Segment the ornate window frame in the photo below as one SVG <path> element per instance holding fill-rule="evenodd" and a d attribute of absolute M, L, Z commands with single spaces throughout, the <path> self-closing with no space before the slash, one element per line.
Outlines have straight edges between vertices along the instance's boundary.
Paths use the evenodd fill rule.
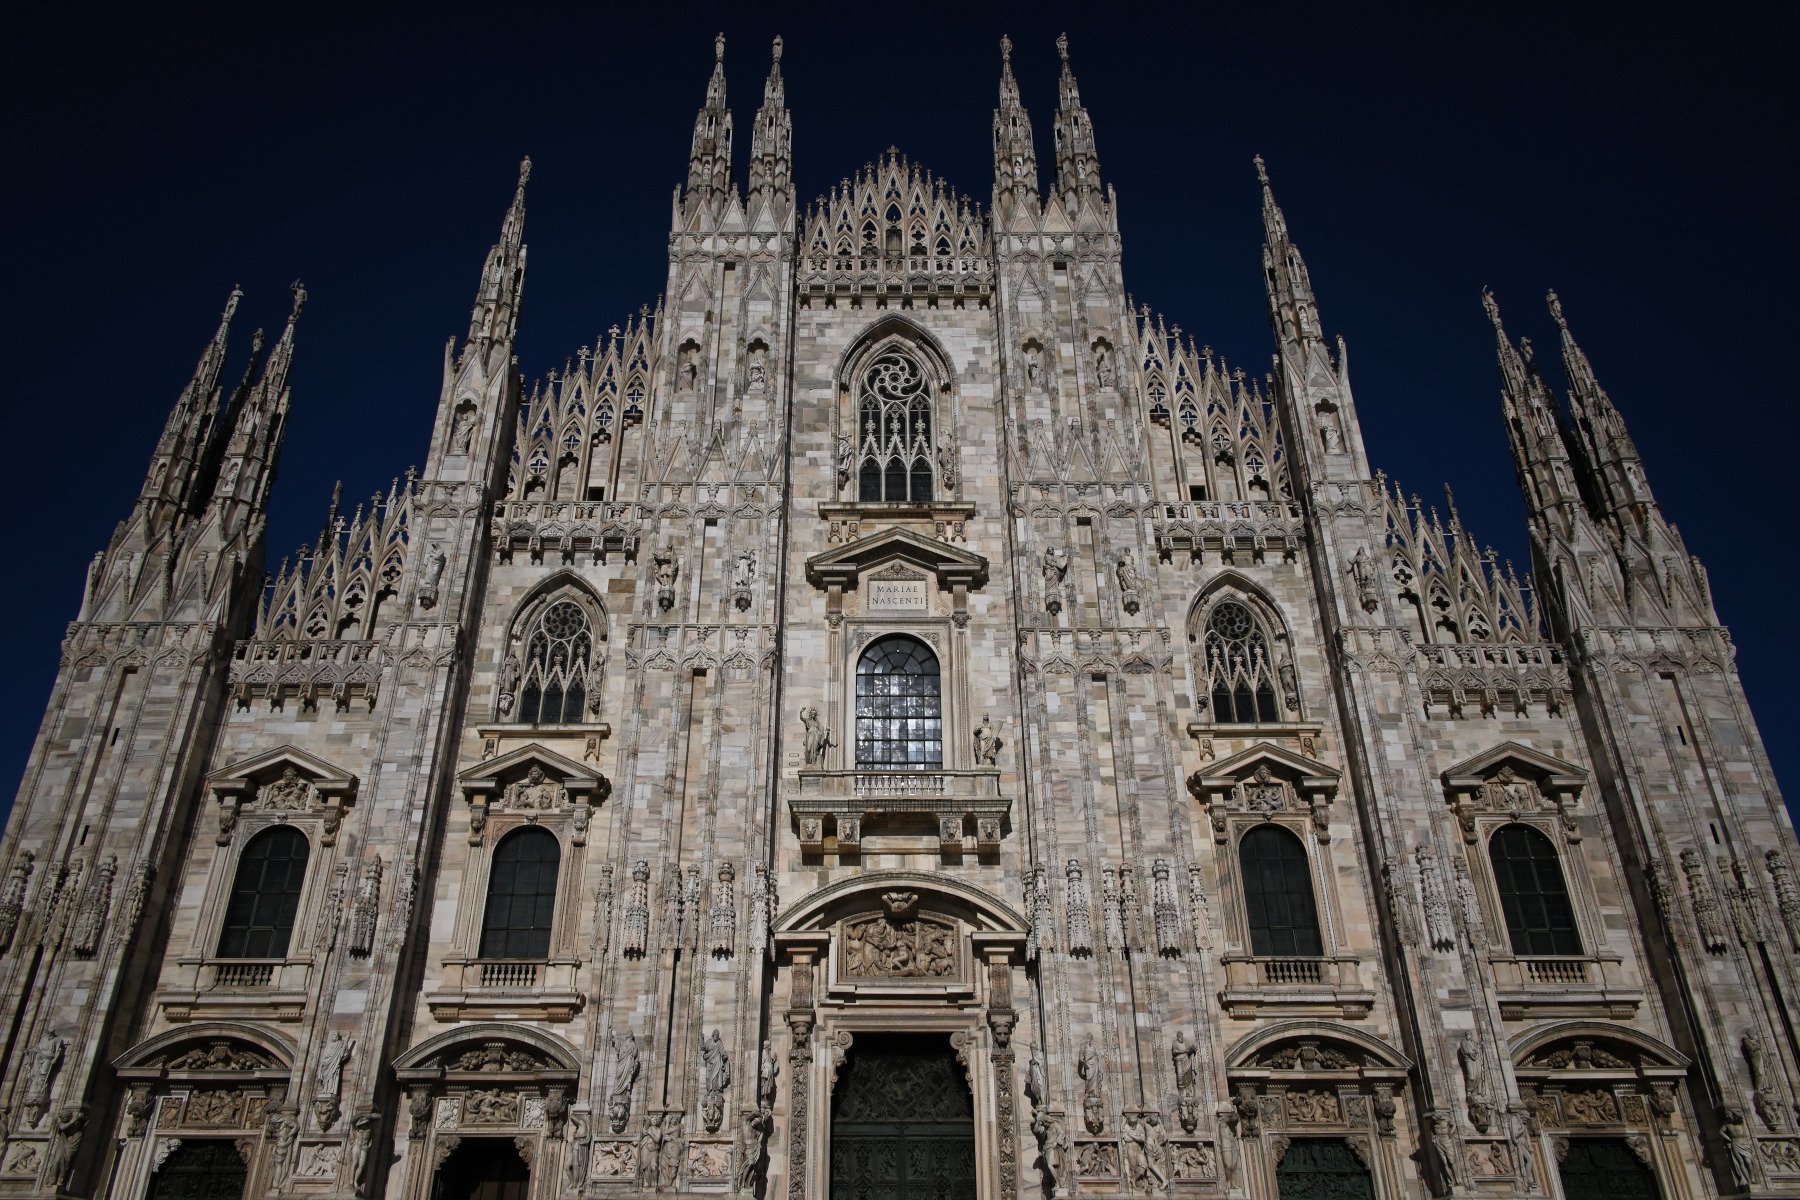
<path fill-rule="evenodd" d="M 503 729 L 589 729 L 602 724 L 605 682 L 610 659 L 609 614 L 604 602 L 594 593 L 586 581 L 571 571 L 561 570 L 532 589 L 516 607 L 506 627 L 505 650 L 496 667 L 492 711 L 493 721 Z M 530 634 L 552 606 L 565 599 L 581 608 L 588 621 L 591 638 L 585 681 L 586 695 L 582 722 L 519 723 L 519 703 L 530 667 L 524 657 Z"/>
<path fill-rule="evenodd" d="M 532 1172 L 534 1194 L 546 1194 L 537 1181 L 564 1178 L 564 1163 L 558 1157 L 587 1155 L 594 1131 L 590 1112 L 572 1110 L 580 1080 L 580 1054 L 564 1040 L 544 1030 L 521 1024 L 485 1022 L 459 1026 L 425 1039 L 394 1059 L 394 1076 L 405 1091 L 407 1154 L 415 1165 L 408 1171 L 403 1200 L 427 1200 L 438 1168 L 466 1137 L 509 1137 Z M 578 1185 L 587 1181 L 579 1160 L 566 1165 Z"/>
<path fill-rule="evenodd" d="M 276 1020 L 298 1020 L 308 1002 L 310 974 L 317 957 L 337 942 L 344 907 L 354 899 L 354 864 L 337 853 L 337 837 L 347 808 L 355 803 L 359 778 L 293 746 L 282 746 L 248 758 L 208 777 L 206 789 L 216 799 L 212 858 L 206 866 L 204 891 L 188 950 L 175 961 L 187 976 L 186 987 L 160 989 L 156 1000 L 170 1020 L 197 1020 L 255 1015 Z M 306 876 L 286 954 L 278 959 L 229 959 L 217 954 L 225 916 L 244 850 L 254 837 L 275 825 L 288 825 L 306 837 L 309 846 Z"/>
<path fill-rule="evenodd" d="M 1196 708 L 1202 715 L 1193 725 L 1213 736 L 1249 735 L 1259 730 L 1284 729 L 1307 720 L 1307 709 L 1293 653 L 1293 637 L 1287 621 L 1276 605 L 1245 576 L 1228 569 L 1210 582 L 1190 607 L 1186 626 L 1190 685 Z M 1269 671 L 1281 715 L 1277 721 L 1219 722 L 1213 709 L 1211 679 L 1205 647 L 1213 610 L 1225 602 L 1235 602 L 1247 608 L 1258 625 L 1270 655 Z"/>
<path fill-rule="evenodd" d="M 1370 1034 L 1328 1022 L 1288 1021 L 1272 1025 L 1240 1041 L 1226 1054 L 1227 1104 L 1219 1119 L 1239 1142 L 1245 1179 L 1261 1178 L 1262 1187 L 1248 1187 L 1251 1194 L 1276 1195 L 1278 1167 L 1293 1137 L 1342 1138 L 1369 1171 L 1376 1197 L 1398 1197 L 1408 1193 L 1404 1161 L 1414 1140 L 1406 1103 L 1411 1062 Z"/>
<path fill-rule="evenodd" d="M 1371 1011 L 1375 994 L 1361 983 L 1360 956 L 1349 944 L 1332 855 L 1330 811 L 1341 777 L 1335 769 L 1264 740 L 1188 778 L 1188 790 L 1205 807 L 1212 831 L 1227 949 L 1220 959 L 1228 977 L 1220 1001 L 1234 1018 L 1251 1019 L 1264 1009 L 1359 1017 Z M 1240 842 L 1249 831 L 1269 822 L 1280 825 L 1299 838 L 1308 860 L 1323 952 L 1319 958 L 1259 958 L 1253 954 L 1238 857 Z"/>
<path fill-rule="evenodd" d="M 154 1170 L 188 1137 L 231 1141 L 245 1162 L 247 1180 L 271 1182 L 269 1172 L 278 1169 L 283 1129 L 299 1130 L 298 1105 L 291 1095 L 297 1047 L 281 1033 L 257 1025 L 228 1021 L 209 1021 L 179 1026 L 144 1040 L 113 1060 L 114 1073 L 125 1089 L 116 1132 L 118 1155 L 113 1176 L 116 1195 L 146 1196 Z M 30 1133 L 10 1135 L 6 1163 L 16 1162 L 17 1146 L 30 1143 Z M 0 1165 L 0 1175 L 12 1172 Z"/>
<path fill-rule="evenodd" d="M 1465 901 L 1465 926 L 1479 925 L 1478 949 L 1491 965 L 1503 1014 L 1508 1020 L 1534 1016 L 1587 1016 L 1600 1009 L 1618 1020 L 1630 1020 L 1644 999 L 1640 984 L 1624 977 L 1624 957 L 1609 947 L 1605 923 L 1588 863 L 1578 858 L 1583 837 L 1579 819 L 1588 773 L 1578 766 L 1510 740 L 1456 764 L 1441 773 L 1445 799 L 1455 814 L 1464 844 L 1461 860 L 1452 856 L 1459 879 L 1442 881 Z M 1584 952 L 1576 956 L 1520 956 L 1513 952 L 1489 855 L 1491 840 L 1498 830 L 1517 821 L 1542 833 L 1556 852 Z"/>
<path fill-rule="evenodd" d="M 442 985 L 427 1001 L 438 1021 L 456 1021 L 504 1010 L 523 1019 L 567 1021 L 583 1006 L 583 996 L 576 986 L 576 973 L 581 961 L 579 929 L 586 843 L 594 813 L 610 795 L 611 785 L 605 776 L 534 743 L 463 770 L 456 779 L 467 808 L 467 851 L 449 947 L 442 960 Z M 529 824 L 555 835 L 561 856 L 549 952 L 543 960 L 483 960 L 479 954 L 493 854 L 507 834 Z"/>
<path fill-rule="evenodd" d="M 837 486 L 832 499 L 871 511 L 928 510 L 958 503 L 962 495 L 958 375 L 953 362 L 931 334 L 913 322 L 895 313 L 873 322 L 844 353 L 837 375 L 838 404 L 833 409 L 833 439 Z M 865 377 L 878 358 L 898 352 L 913 361 L 925 376 L 930 407 L 932 494 L 931 500 L 862 501 L 859 493 L 865 446 L 861 415 Z"/>

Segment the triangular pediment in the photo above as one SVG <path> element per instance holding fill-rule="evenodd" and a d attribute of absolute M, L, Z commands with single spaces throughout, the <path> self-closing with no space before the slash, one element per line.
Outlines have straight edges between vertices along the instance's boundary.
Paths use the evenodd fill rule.
<path fill-rule="evenodd" d="M 465 793 L 498 792 L 511 777 L 523 774 L 536 766 L 555 778 L 570 792 L 593 792 L 602 800 L 610 791 L 610 782 L 597 771 L 547 749 L 539 744 L 533 743 L 479 763 L 459 773 L 456 781 Z"/>
<path fill-rule="evenodd" d="M 358 783 L 357 777 L 324 760 L 290 745 L 284 745 L 234 763 L 208 777 L 208 789 L 216 794 L 224 795 L 250 792 L 259 785 L 279 776 L 286 767 L 292 766 L 322 795 L 341 795 L 347 800 L 354 796 Z"/>
<path fill-rule="evenodd" d="M 1578 797 L 1588 779 L 1588 772 L 1577 765 L 1514 741 L 1507 741 L 1460 762 L 1445 770 L 1441 777 L 1448 792 L 1464 792 L 1484 784 L 1503 767 L 1510 766 L 1519 777 L 1539 783 L 1547 794 L 1566 793 Z"/>
<path fill-rule="evenodd" d="M 927 572 L 945 589 L 960 584 L 972 589 L 982 587 L 988 580 L 988 560 L 983 557 L 896 526 L 867 537 L 863 537 L 812 556 L 806 562 L 806 578 L 818 588 L 836 584 L 846 591 L 854 590 L 862 573 L 893 561 L 908 563 Z"/>
<path fill-rule="evenodd" d="M 1218 762 L 1206 773 L 1196 772 L 1189 784 L 1190 789 L 1201 793 L 1223 791 L 1254 775 L 1259 768 L 1267 767 L 1272 775 L 1294 783 L 1303 791 L 1335 795 L 1341 774 L 1338 770 L 1271 742 L 1261 742 Z"/>

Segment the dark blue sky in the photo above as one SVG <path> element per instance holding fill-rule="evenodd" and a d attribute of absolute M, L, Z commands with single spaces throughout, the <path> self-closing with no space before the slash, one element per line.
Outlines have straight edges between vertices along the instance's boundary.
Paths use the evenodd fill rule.
<path fill-rule="evenodd" d="M 246 289 L 236 356 L 256 325 L 279 326 L 295 276 L 311 291 L 294 369 L 294 408 L 271 524 L 270 562 L 316 536 L 336 479 L 354 503 L 423 458 L 446 338 L 464 331 L 479 270 L 526 152 L 534 158 L 521 364 L 536 377 L 662 290 L 669 211 L 720 28 L 726 32 L 740 181 L 773 34 L 782 34 L 800 194 L 812 197 L 892 144 L 986 204 L 1000 34 L 1008 33 L 1047 171 L 1059 32 L 1066 30 L 1107 179 L 1120 195 L 1129 290 L 1232 361 L 1260 375 L 1269 360 L 1252 155 L 1262 153 L 1319 292 L 1328 334 L 1343 333 L 1372 461 L 1429 500 L 1448 482 L 1474 535 L 1524 565 L 1523 518 L 1500 421 L 1491 334 L 1477 297 L 1491 285 L 1513 332 L 1554 344 L 1542 297 L 1551 286 L 1639 443 L 1658 497 L 1708 569 L 1778 773 L 1795 778 L 1800 655 L 1790 631 L 1796 572 L 1786 486 L 1800 470 L 1793 406 L 1797 6 L 1566 4 L 1486 8 L 1326 5 L 917 7 L 842 4 L 816 10 L 592 5 L 533 11 L 522 7 L 134 6 L 21 5 L 0 19 L 8 247 L 0 296 L 6 425 L 21 501 L 0 625 L 14 636 L 12 685 L 0 693 L 0 776 L 23 770 L 88 561 L 129 506 L 158 432 L 235 282 Z"/>

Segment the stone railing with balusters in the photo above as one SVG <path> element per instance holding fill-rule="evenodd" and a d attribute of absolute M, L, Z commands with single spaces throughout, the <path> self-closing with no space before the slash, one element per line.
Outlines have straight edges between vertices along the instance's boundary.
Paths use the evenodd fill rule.
<path fill-rule="evenodd" d="M 1374 992 L 1362 984 L 1359 958 L 1349 954 L 1330 956 L 1262 956 L 1227 954 L 1221 958 L 1227 981 L 1219 999 L 1237 1017 L 1252 1017 L 1266 1010 L 1276 1012 L 1284 1008 L 1330 1009 L 1350 1018 L 1368 1015 L 1374 1001 Z"/>
<path fill-rule="evenodd" d="M 995 767 L 967 770 L 828 771 L 802 770 L 789 794 L 789 806 L 798 824 L 802 851 L 818 854 L 826 849 L 827 821 L 834 822 L 837 852 L 860 852 L 865 823 L 881 826 L 896 817 L 925 816 L 936 818 L 941 852 L 953 854 L 967 850 L 967 835 L 972 826 L 976 853 L 998 852 L 1011 802 L 1000 794 L 1000 772 Z"/>

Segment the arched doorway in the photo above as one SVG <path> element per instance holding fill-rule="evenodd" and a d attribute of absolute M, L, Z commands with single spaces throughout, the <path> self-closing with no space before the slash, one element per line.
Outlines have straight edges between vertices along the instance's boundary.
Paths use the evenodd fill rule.
<path fill-rule="evenodd" d="M 1569 1138 L 1567 1152 L 1558 1167 L 1565 1197 L 1581 1197 L 1585 1200 L 1658 1200 L 1659 1193 L 1654 1176 L 1623 1138 Z"/>
<path fill-rule="evenodd" d="M 1293 1138 L 1277 1167 L 1277 1187 L 1279 1200 L 1373 1200 L 1374 1192 L 1369 1172 L 1342 1138 Z"/>
<path fill-rule="evenodd" d="M 832 1102 L 830 1200 L 976 1200 L 973 1098 L 947 1034 L 918 1035 L 858 1033 L 841 1069 Z"/>
<path fill-rule="evenodd" d="M 463 1139 L 438 1170 L 433 1183 L 432 1200 L 525 1200 L 529 1193 L 530 1171 L 510 1139 L 500 1138 L 472 1137 Z"/>
<path fill-rule="evenodd" d="M 203 1140 L 184 1139 L 153 1174 L 147 1200 L 241 1200 L 245 1190 L 247 1173 L 244 1161 L 232 1141 L 219 1139 Z"/>

